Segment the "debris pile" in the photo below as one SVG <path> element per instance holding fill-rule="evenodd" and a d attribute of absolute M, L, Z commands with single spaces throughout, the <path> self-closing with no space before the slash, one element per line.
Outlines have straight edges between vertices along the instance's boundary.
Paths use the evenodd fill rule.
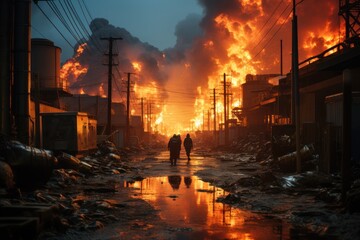
<path fill-rule="evenodd" d="M 101 228 L 106 224 L 119 220 L 115 215 L 127 206 L 113 199 L 104 198 L 104 194 L 115 194 L 120 183 L 111 176 L 135 170 L 130 164 L 127 155 L 131 152 L 122 152 L 117 149 L 114 144 L 108 141 L 99 144 L 98 152 L 79 158 L 66 153 L 59 153 L 56 157 L 49 151 L 26 146 L 18 142 L 8 141 L 2 141 L 0 149 L 1 153 L 0 166 L 0 228 L 9 230 L 1 231 L 0 239 L 15 239 L 25 237 L 31 239 L 44 239 L 55 237 L 59 232 L 85 230 L 91 230 Z M 41 218 L 36 214 L 46 208 L 46 218 Z M 9 219 L 23 220 L 26 215 L 26 222 L 15 223 Z M 21 212 L 5 211 L 5 209 L 25 209 Z M 17 232 L 22 232 L 23 236 L 17 235 Z"/>

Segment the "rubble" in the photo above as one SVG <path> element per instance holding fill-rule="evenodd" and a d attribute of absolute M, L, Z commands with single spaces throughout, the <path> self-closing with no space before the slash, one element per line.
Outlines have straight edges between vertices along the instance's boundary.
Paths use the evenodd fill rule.
<path fill-rule="evenodd" d="M 274 141 L 280 146 L 284 146 L 283 153 L 279 148 L 276 154 L 271 150 L 270 143 L 260 136 L 250 136 L 235 142 L 230 150 L 231 154 L 218 151 L 218 159 L 224 163 L 238 163 L 232 165 L 233 179 L 230 183 L 225 176 L 221 176 L 222 180 L 212 180 L 213 184 L 224 189 L 229 192 L 216 200 L 220 202 L 245 209 L 266 214 L 271 216 L 286 213 L 291 226 L 290 237 L 305 239 L 336 239 L 340 236 L 347 236 L 340 239 L 355 239 L 360 236 L 359 223 L 360 182 L 355 179 L 344 203 L 341 197 L 341 177 L 337 175 L 324 174 L 317 171 L 318 161 L 318 156 L 312 144 L 304 145 L 301 151 L 302 166 L 305 172 L 296 175 L 296 153 L 293 148 L 292 139 L 289 135 L 283 135 Z M 287 203 L 292 198 L 304 199 L 303 206 Z M 207 172 L 199 172 L 202 179 L 206 179 Z M 241 171 L 242 175 L 236 174 L 237 169 Z M 356 178 L 357 174 L 352 175 Z M 348 224 L 354 227 L 348 227 Z"/>
<path fill-rule="evenodd" d="M 55 157 L 50 151 L 29 147 L 17 142 L 8 142 L 1 146 L 0 173 L 0 180 L 1 188 L 6 189 L 16 188 L 19 193 L 16 198 L 8 192 L 0 192 L 2 199 L 9 199 L 9 201 L 1 200 L 0 205 L 1 210 L 0 219 L 0 227 L 10 227 L 9 231 L 0 233 L 1 239 L 16 239 L 23 236 L 17 236 L 15 230 L 19 229 L 27 235 L 27 239 L 37 239 L 37 234 L 41 232 L 39 239 L 47 238 L 55 232 L 64 232 L 70 229 L 76 229 L 84 231 L 90 231 L 103 228 L 104 224 L 110 223 L 117 219 L 112 213 L 128 207 L 111 199 L 104 200 L 100 194 L 117 193 L 117 184 L 106 177 L 134 170 L 127 162 L 126 158 L 121 158 L 121 153 L 109 142 L 100 145 L 99 151 L 81 158 L 62 152 Z M 18 228 L 15 222 L 9 222 L 9 217 L 14 217 L 12 213 L 14 209 L 26 209 L 35 204 L 45 204 L 51 211 L 47 220 L 39 221 L 35 215 L 33 223 L 31 218 L 24 219 L 25 222 L 20 222 Z M 12 209 L 8 212 L 7 221 L 12 225 L 4 225 L 1 221 L 6 209 Z M 50 223 L 47 225 L 40 225 L 44 222 Z M 29 192 L 26 187 L 32 186 Z M 139 180 L 141 176 L 135 176 Z M 15 218 L 20 221 L 19 217 Z"/>

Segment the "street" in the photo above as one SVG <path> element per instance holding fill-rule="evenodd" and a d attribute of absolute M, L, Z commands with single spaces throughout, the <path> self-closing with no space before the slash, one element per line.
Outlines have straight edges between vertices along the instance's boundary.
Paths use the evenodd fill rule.
<path fill-rule="evenodd" d="M 205 151 L 200 149 L 195 150 L 189 165 L 183 155 L 176 166 L 170 166 L 168 152 L 160 149 L 134 156 L 128 164 L 133 170 L 107 176 L 101 175 L 85 181 L 82 187 L 83 193 L 72 197 L 72 205 L 77 204 L 78 213 L 74 212 L 70 222 L 76 217 L 81 216 L 77 223 L 61 234 L 48 232 L 39 235 L 41 239 L 204 239 L 352 239 L 358 232 L 359 215 L 350 215 L 341 213 L 342 208 L 337 204 L 324 202 L 317 197 L 326 184 L 324 179 L 314 182 L 317 177 L 309 175 L 314 186 L 303 186 L 295 180 L 301 177 L 294 175 L 270 175 L 252 155 Z M 114 187 L 116 191 L 106 191 L 106 189 Z M 93 221 L 88 221 L 91 215 Z M 306 182 L 304 175 L 302 182 Z"/>

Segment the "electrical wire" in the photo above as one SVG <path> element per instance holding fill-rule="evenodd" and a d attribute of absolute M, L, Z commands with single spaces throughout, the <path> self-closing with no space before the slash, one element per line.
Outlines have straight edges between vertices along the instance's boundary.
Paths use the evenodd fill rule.
<path fill-rule="evenodd" d="M 43 10 L 38 4 L 35 4 L 46 18 L 53 26 L 56 30 L 61 36 L 68 44 L 73 50 L 74 48 L 74 47 L 70 42 L 61 32 L 51 20 Z"/>
<path fill-rule="evenodd" d="M 71 27 L 67 23 L 66 25 L 69 32 L 71 28 L 72 26 L 72 29 L 76 35 L 77 37 L 77 41 L 83 43 L 82 40 L 81 34 L 75 26 L 75 22 L 71 15 L 70 16 L 70 12 L 67 6 L 65 7 L 67 8 L 66 10 L 62 2 L 63 1 L 59 1 L 60 6 L 65 14 L 66 18 L 67 17 L 69 24 L 70 22 Z M 61 17 L 63 17 L 65 19 L 61 13 L 60 12 Z M 55 2 L 51 2 L 54 4 L 55 6 Z M 65 3 L 66 5 L 66 0 Z"/>
<path fill-rule="evenodd" d="M 264 29 L 267 24 L 270 23 L 270 20 L 273 16 L 274 18 L 275 13 L 281 5 L 283 2 L 283 0 L 281 0 L 273 11 L 269 16 L 265 23 L 262 26 L 256 35 L 255 35 L 254 39 L 258 39 L 258 37 Z"/>
<path fill-rule="evenodd" d="M 291 4 L 290 2 L 286 7 L 281 13 L 276 20 L 271 26 L 265 33 L 263 37 L 262 36 L 261 40 L 249 51 L 252 52 L 265 40 L 267 36 L 275 26 L 278 22 L 279 20 L 290 6 Z"/>
<path fill-rule="evenodd" d="M 291 10 L 288 15 L 285 20 L 284 20 L 280 26 L 277 30 L 272 36 L 266 43 L 263 47 L 258 53 L 253 56 L 253 60 L 254 59 L 267 47 L 276 35 L 281 29 L 286 22 L 287 20 L 290 16 L 292 12 Z"/>
<path fill-rule="evenodd" d="M 48 2 L 47 0 L 47 3 L 50 8 L 63 25 L 74 39 L 75 39 L 76 42 L 78 42 L 81 40 L 76 36 L 76 32 L 75 34 L 67 23 L 65 19 L 62 15 L 60 10 L 59 9 L 53 2 Z"/>
<path fill-rule="evenodd" d="M 44 38 L 47 38 L 44 36 L 45 35 L 41 33 L 36 27 L 32 25 L 31 28 Z"/>
<path fill-rule="evenodd" d="M 90 27 L 90 22 L 87 17 L 85 13 L 84 8 L 87 8 L 86 5 L 83 0 L 82 1 L 78 0 L 78 3 L 80 7 L 81 11 L 88 26 Z M 94 44 L 99 51 L 102 52 L 101 47 L 101 45 L 98 38 L 95 38 L 91 35 L 93 34 L 90 34 L 90 38 L 94 43 Z M 90 14 L 89 15 L 91 22 L 93 21 L 93 20 Z"/>

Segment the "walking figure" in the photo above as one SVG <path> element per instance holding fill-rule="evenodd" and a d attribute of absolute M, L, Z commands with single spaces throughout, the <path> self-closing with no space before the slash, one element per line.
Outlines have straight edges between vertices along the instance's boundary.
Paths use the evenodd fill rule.
<path fill-rule="evenodd" d="M 168 143 L 168 149 L 170 152 L 170 159 L 171 165 L 176 165 L 176 163 L 178 156 L 179 150 L 178 144 L 178 140 L 176 134 L 174 134 L 173 137 L 171 137 Z"/>
<path fill-rule="evenodd" d="M 180 159 L 180 154 L 182 142 L 180 134 L 178 135 L 177 136 L 177 142 L 178 146 L 177 159 Z"/>
<path fill-rule="evenodd" d="M 184 145 L 187 157 L 188 157 L 188 163 L 190 160 L 190 153 L 193 147 L 193 144 L 192 139 L 191 139 L 189 134 L 187 134 L 185 139 L 184 140 Z"/>

